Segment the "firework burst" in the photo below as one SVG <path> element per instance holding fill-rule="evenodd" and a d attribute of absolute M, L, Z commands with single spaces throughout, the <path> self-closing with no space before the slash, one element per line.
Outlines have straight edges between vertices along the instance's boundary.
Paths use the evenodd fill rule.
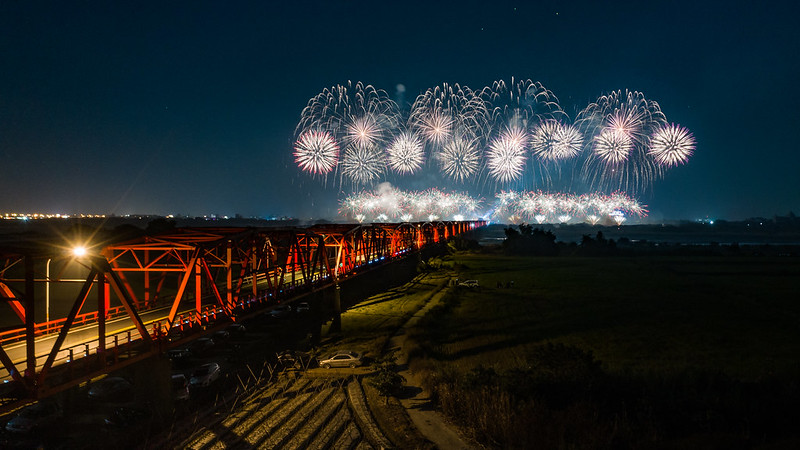
<path fill-rule="evenodd" d="M 529 79 L 516 81 L 512 78 L 511 82 L 507 84 L 502 80 L 494 82 L 491 86 L 485 88 L 481 91 L 483 99 L 492 107 L 492 118 L 494 122 L 510 126 L 518 126 L 531 127 L 540 121 L 549 120 L 568 120 L 567 116 L 562 109 L 555 94 L 540 83 Z"/>
<path fill-rule="evenodd" d="M 294 154 L 296 162 L 301 169 L 308 172 L 318 174 L 326 174 L 333 170 L 338 162 L 339 148 L 332 136 L 327 131 L 310 130 L 301 134 L 296 143 Z"/>
<path fill-rule="evenodd" d="M 386 129 L 396 126 L 398 122 L 399 110 L 396 104 L 391 100 L 386 92 L 360 82 L 354 83 L 349 82 L 344 85 L 337 85 L 326 89 L 311 99 L 301 113 L 301 118 L 295 131 L 298 135 L 304 131 L 311 129 L 322 129 L 332 132 L 337 139 L 346 134 L 349 129 L 353 129 L 353 122 L 371 115 L 371 120 Z"/>
<path fill-rule="evenodd" d="M 675 124 L 671 124 L 661 128 L 655 132 L 651 139 L 651 145 L 648 152 L 659 165 L 670 167 L 685 163 L 692 154 L 695 148 L 695 141 L 693 136 L 690 131 L 685 128 Z"/>
<path fill-rule="evenodd" d="M 522 192 L 504 191 L 497 195 L 496 207 L 492 216 L 500 220 L 508 220 L 512 222 L 527 221 L 535 221 L 540 224 L 550 221 L 552 223 L 568 223 L 573 220 L 584 221 L 594 225 L 606 218 L 610 221 L 616 217 L 628 215 L 642 217 L 648 215 L 645 207 L 632 198 L 620 193 L 606 195 L 598 193 L 578 195 L 535 191 Z"/>
<path fill-rule="evenodd" d="M 295 132 L 294 159 L 301 171 L 315 175 L 335 174 L 340 187 L 355 188 L 384 181 L 390 171 L 398 178 L 414 176 L 413 183 L 444 179 L 450 183 L 464 183 L 470 191 L 481 192 L 513 183 L 527 190 L 544 185 L 548 190 L 581 188 L 599 192 L 624 192 L 629 196 L 645 192 L 671 168 L 687 162 L 695 150 L 695 138 L 686 128 L 668 123 L 659 105 L 638 91 L 620 90 L 602 96 L 582 109 L 573 120 L 563 111 L 556 96 L 539 82 L 512 79 L 510 83 L 497 81 L 476 91 L 458 84 L 444 84 L 422 91 L 410 105 L 398 105 L 383 91 L 361 82 L 332 86 L 313 97 L 303 110 Z M 521 220 L 544 216 L 548 221 L 569 215 L 572 221 L 589 214 L 582 202 L 555 205 L 552 198 L 543 200 L 542 207 L 536 214 L 526 213 L 527 207 L 509 214 Z M 405 208 L 414 217 L 448 217 L 447 211 L 426 211 L 421 202 L 414 208 Z M 595 209 L 592 215 L 602 218 L 607 217 Z"/>
<path fill-rule="evenodd" d="M 610 129 L 618 133 L 626 135 L 632 140 L 640 143 L 645 141 L 646 137 L 643 133 L 647 115 L 647 110 L 644 108 L 639 108 L 631 107 L 627 105 L 623 105 L 620 109 L 616 110 L 606 118 L 606 124 L 605 129 Z"/>
<path fill-rule="evenodd" d="M 385 166 L 381 152 L 375 147 L 363 146 L 351 146 L 346 149 L 344 155 L 341 168 L 342 174 L 348 178 L 356 185 L 363 185 L 378 180 L 383 173 Z"/>
<path fill-rule="evenodd" d="M 379 144 L 382 140 L 383 136 L 383 132 L 378 123 L 378 118 L 373 115 L 367 115 L 357 118 L 346 125 L 345 142 L 358 146 L 374 146 Z"/>
<path fill-rule="evenodd" d="M 506 132 L 498 138 L 491 142 L 487 154 L 487 168 L 490 175 L 494 177 L 497 181 L 503 183 L 517 180 L 523 171 L 526 159 L 525 156 L 525 134 L 521 129 L 515 128 Z"/>
<path fill-rule="evenodd" d="M 430 143 L 437 146 L 441 145 L 451 137 L 454 122 L 451 116 L 445 111 L 436 111 L 424 117 L 415 125 L 422 136 Z"/>
<path fill-rule="evenodd" d="M 639 91 L 615 91 L 608 95 L 602 96 L 579 113 L 576 124 L 583 132 L 592 146 L 592 151 L 587 153 L 582 166 L 582 172 L 584 179 L 592 189 L 608 191 L 622 190 L 636 194 L 645 191 L 651 186 L 653 181 L 663 176 L 663 168 L 648 155 L 649 137 L 654 131 L 666 123 L 666 118 L 657 103 L 648 99 Z"/>
<path fill-rule="evenodd" d="M 387 149 L 387 163 L 390 168 L 396 172 L 402 174 L 409 174 L 414 173 L 420 169 L 425 159 L 424 154 L 423 143 L 415 134 L 408 132 L 403 132 L 398 134 Z"/>
<path fill-rule="evenodd" d="M 354 218 L 361 222 L 366 220 L 381 221 L 399 219 L 405 222 L 413 220 L 454 220 L 457 216 L 461 220 L 478 218 L 477 211 L 481 201 L 465 194 L 455 193 L 446 193 L 436 189 L 431 189 L 419 192 L 415 191 L 404 191 L 391 188 L 372 192 L 365 191 L 350 195 L 341 202 L 340 214 Z"/>
<path fill-rule="evenodd" d="M 571 159 L 577 156 L 581 151 L 583 144 L 583 136 L 577 128 L 571 125 L 566 125 L 554 120 L 546 120 L 536 127 L 530 138 L 532 152 L 535 156 L 544 161 L 558 161 Z"/>
<path fill-rule="evenodd" d="M 593 151 L 605 164 L 620 164 L 628 159 L 634 144 L 628 134 L 615 128 L 606 128 L 599 135 L 595 137 Z"/>
<path fill-rule="evenodd" d="M 490 117 L 489 106 L 481 97 L 480 93 L 474 92 L 466 86 L 444 84 L 427 90 L 419 95 L 412 105 L 409 116 L 408 123 L 411 128 L 417 130 L 425 137 L 427 141 L 436 145 L 442 145 L 450 136 L 455 131 L 468 138 L 480 138 L 489 133 L 490 125 Z"/>
<path fill-rule="evenodd" d="M 452 179 L 459 181 L 464 181 L 475 175 L 479 167 L 480 159 L 480 154 L 474 141 L 468 140 L 457 135 L 456 137 L 444 145 L 441 151 L 436 154 L 436 158 L 440 165 L 441 172 Z"/>

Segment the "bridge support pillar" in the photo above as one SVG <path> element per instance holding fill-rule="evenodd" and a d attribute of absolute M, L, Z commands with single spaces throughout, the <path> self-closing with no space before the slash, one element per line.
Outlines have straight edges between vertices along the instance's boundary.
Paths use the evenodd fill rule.
<path fill-rule="evenodd" d="M 341 332 L 341 315 L 342 311 L 341 302 L 340 287 L 337 283 L 334 288 L 333 295 L 333 306 L 334 314 L 331 329 L 332 332 Z"/>

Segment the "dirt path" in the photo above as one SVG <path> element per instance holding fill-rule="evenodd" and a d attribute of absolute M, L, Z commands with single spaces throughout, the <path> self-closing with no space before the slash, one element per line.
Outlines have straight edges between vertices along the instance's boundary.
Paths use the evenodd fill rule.
<path fill-rule="evenodd" d="M 447 286 L 433 295 L 426 305 L 418 311 L 391 337 L 387 346 L 387 352 L 396 351 L 397 358 L 396 362 L 400 368 L 399 374 L 406 378 L 406 392 L 415 393 L 412 397 L 404 398 L 400 400 L 415 425 L 425 437 L 431 441 L 441 450 L 462 449 L 473 449 L 444 418 L 439 412 L 434 409 L 427 392 L 422 390 L 420 380 L 408 368 L 408 351 L 405 347 L 406 339 L 406 330 L 414 326 L 430 309 L 438 304 L 446 292 Z"/>

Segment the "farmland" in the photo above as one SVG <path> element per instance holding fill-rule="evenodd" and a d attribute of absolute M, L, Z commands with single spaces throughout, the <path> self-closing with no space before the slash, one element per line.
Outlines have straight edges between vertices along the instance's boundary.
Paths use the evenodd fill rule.
<path fill-rule="evenodd" d="M 438 396 L 439 406 L 456 421 L 475 431 L 474 437 L 488 446 L 521 446 L 538 440 L 543 446 L 571 446 L 581 448 L 705 445 L 710 442 L 749 446 L 795 439 L 789 426 L 797 416 L 798 396 L 796 385 L 800 339 L 798 330 L 800 262 L 796 258 L 764 257 L 639 256 L 635 257 L 531 257 L 462 253 L 438 261 L 439 269 L 461 279 L 478 279 L 480 289 L 452 288 L 442 305 L 428 315 L 414 335 L 419 346 L 411 368 L 427 374 L 428 388 Z"/>

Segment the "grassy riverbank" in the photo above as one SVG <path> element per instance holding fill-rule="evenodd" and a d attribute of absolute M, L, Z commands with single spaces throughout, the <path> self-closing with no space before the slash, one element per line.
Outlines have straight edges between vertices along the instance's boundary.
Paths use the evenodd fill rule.
<path fill-rule="evenodd" d="M 797 417 L 798 395 L 796 380 L 800 350 L 798 287 L 800 262 L 794 258 L 735 257 L 668 257 L 652 256 L 629 258 L 517 257 L 483 254 L 461 254 L 443 260 L 444 269 L 457 273 L 460 279 L 478 279 L 480 289 L 453 288 L 442 307 L 432 312 L 415 334 L 420 348 L 411 368 L 428 373 L 429 387 L 438 397 L 441 408 L 476 432 L 476 438 L 491 446 L 507 447 L 539 442 L 543 447 L 570 446 L 581 448 L 702 445 L 715 443 L 751 446 L 794 439 L 791 424 Z"/>

